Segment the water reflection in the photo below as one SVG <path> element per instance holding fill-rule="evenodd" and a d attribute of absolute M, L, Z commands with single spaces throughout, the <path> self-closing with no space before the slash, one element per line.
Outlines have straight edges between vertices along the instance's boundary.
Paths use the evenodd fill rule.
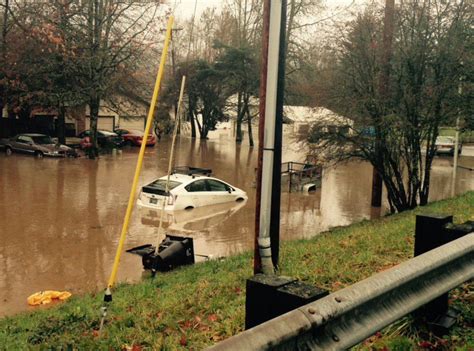
<path fill-rule="evenodd" d="M 75 294 L 103 288 L 109 275 L 119 238 L 139 149 L 129 149 L 115 156 L 110 155 L 94 161 L 83 159 L 37 159 L 19 155 L 7 157 L 0 153 L 0 302 L 0 316 L 27 309 L 26 298 L 29 294 L 46 289 L 71 291 Z M 176 164 L 212 168 L 215 175 L 246 191 L 249 197 L 246 203 L 224 204 L 208 209 L 204 208 L 176 214 L 165 219 L 164 232 L 177 235 L 193 236 L 196 253 L 204 255 L 225 256 L 253 248 L 255 192 L 254 184 L 257 150 L 246 145 L 235 146 L 230 129 L 212 132 L 207 142 L 180 137 L 177 149 Z M 281 207 L 281 237 L 285 240 L 312 236 L 333 226 L 345 225 L 377 215 L 370 206 L 371 166 L 359 161 L 324 169 L 321 189 L 310 195 L 283 192 Z M 158 244 L 164 237 L 164 233 L 158 233 L 159 214 L 135 209 L 133 213 L 125 247 L 129 248 L 147 243 Z M 146 149 L 143 171 L 139 183 L 144 184 L 166 173 L 169 155 L 169 141 L 165 138 L 154 148 Z M 433 167 L 431 201 L 449 196 L 452 172 L 449 158 L 436 158 Z M 142 263 L 130 254 L 122 257 L 117 279 L 121 281 L 135 281 L 141 279 Z M 283 161 L 304 161 L 305 154 L 300 145 L 292 142 L 289 134 L 285 133 Z M 474 189 L 474 178 L 469 170 L 459 169 L 455 192 L 460 193 Z M 460 157 L 460 164 L 472 167 L 474 157 Z"/>
<path fill-rule="evenodd" d="M 196 208 L 191 210 L 184 210 L 169 212 L 164 212 L 162 216 L 161 210 L 139 208 L 138 211 L 141 217 L 141 223 L 148 226 L 155 227 L 159 227 L 161 218 L 163 221 L 163 227 L 169 232 L 185 233 L 204 232 L 209 232 L 210 229 L 225 222 L 236 212 L 246 205 L 247 201 L 225 203 Z"/>

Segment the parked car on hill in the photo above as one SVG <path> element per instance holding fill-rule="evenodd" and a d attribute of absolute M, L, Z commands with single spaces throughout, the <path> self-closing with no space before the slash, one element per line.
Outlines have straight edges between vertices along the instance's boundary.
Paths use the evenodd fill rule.
<path fill-rule="evenodd" d="M 124 141 L 122 137 L 113 132 L 104 130 L 97 130 L 97 141 L 99 146 L 104 148 L 109 147 L 120 147 L 123 145 Z M 77 136 L 82 139 L 80 143 L 80 148 L 85 149 L 90 148 L 92 145 L 90 136 L 91 132 L 90 130 L 86 130 L 81 133 Z"/>
<path fill-rule="evenodd" d="M 53 141 L 51 137 L 43 134 L 25 133 L 26 134 L 21 134 L 9 139 L 3 139 L 2 143 L 4 146 L 6 155 L 10 155 L 15 152 L 34 155 L 39 158 L 46 156 L 55 157 L 77 157 L 78 155 L 75 150 L 65 145 L 59 144 Z"/>
<path fill-rule="evenodd" d="M 170 177 L 169 188 L 169 192 L 166 192 L 166 188 L 167 176 L 161 177 L 142 187 L 137 202 L 138 206 L 161 209 L 163 205 L 163 201 L 166 201 L 164 211 L 170 211 L 194 208 L 228 202 L 243 201 L 248 199 L 246 192 L 227 183 L 219 179 L 210 176 L 210 170 L 185 167 L 177 167 Z"/>
<path fill-rule="evenodd" d="M 113 131 L 124 139 L 124 145 L 131 146 L 141 146 L 144 135 L 144 132 L 137 130 L 120 129 L 116 129 Z M 154 135 L 153 134 L 149 134 L 147 140 L 146 146 L 154 146 L 156 143 L 156 139 Z"/>
<path fill-rule="evenodd" d="M 455 138 L 450 136 L 438 136 L 435 143 L 436 150 L 436 154 L 448 154 L 454 156 L 455 150 Z M 461 154 L 462 150 L 462 144 L 463 143 L 459 142 L 458 147 L 458 154 Z"/>

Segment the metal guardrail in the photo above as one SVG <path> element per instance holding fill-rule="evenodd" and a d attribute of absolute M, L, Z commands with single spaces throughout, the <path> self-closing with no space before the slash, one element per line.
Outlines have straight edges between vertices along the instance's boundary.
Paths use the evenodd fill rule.
<path fill-rule="evenodd" d="M 474 278 L 474 232 L 405 262 L 390 269 L 376 274 L 366 279 L 314 302 L 301 307 L 230 338 L 210 348 L 214 350 L 342 350 L 355 345 L 388 325 L 470 279 Z"/>

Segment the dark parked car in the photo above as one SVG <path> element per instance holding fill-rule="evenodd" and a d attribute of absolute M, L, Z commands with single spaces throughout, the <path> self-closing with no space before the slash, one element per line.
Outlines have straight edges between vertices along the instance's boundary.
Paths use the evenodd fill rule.
<path fill-rule="evenodd" d="M 124 139 L 120 136 L 113 132 L 108 131 L 104 130 L 97 130 L 97 141 L 99 146 L 104 148 L 107 147 L 120 147 L 124 144 Z M 90 130 L 86 130 L 79 134 L 78 137 L 82 138 L 80 145 L 82 149 L 86 149 L 92 146 L 91 140 L 90 136 L 91 132 Z"/>
<path fill-rule="evenodd" d="M 29 133 L 27 134 L 21 134 L 9 139 L 3 139 L 2 143 L 4 146 L 6 155 L 10 155 L 14 152 L 16 152 L 35 155 L 36 157 L 41 158 L 44 156 L 57 157 L 77 157 L 78 155 L 75 150 L 65 145 L 55 143 L 48 135 Z"/>

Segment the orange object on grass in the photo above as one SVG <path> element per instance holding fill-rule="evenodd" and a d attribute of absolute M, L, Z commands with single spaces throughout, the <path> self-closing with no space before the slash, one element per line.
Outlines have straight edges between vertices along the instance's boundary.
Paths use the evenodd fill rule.
<path fill-rule="evenodd" d="M 69 297 L 73 295 L 69 292 L 65 291 L 62 292 L 58 291 L 43 291 L 30 295 L 27 299 L 28 304 L 32 306 L 51 303 L 53 299 L 65 300 L 69 298 Z"/>

